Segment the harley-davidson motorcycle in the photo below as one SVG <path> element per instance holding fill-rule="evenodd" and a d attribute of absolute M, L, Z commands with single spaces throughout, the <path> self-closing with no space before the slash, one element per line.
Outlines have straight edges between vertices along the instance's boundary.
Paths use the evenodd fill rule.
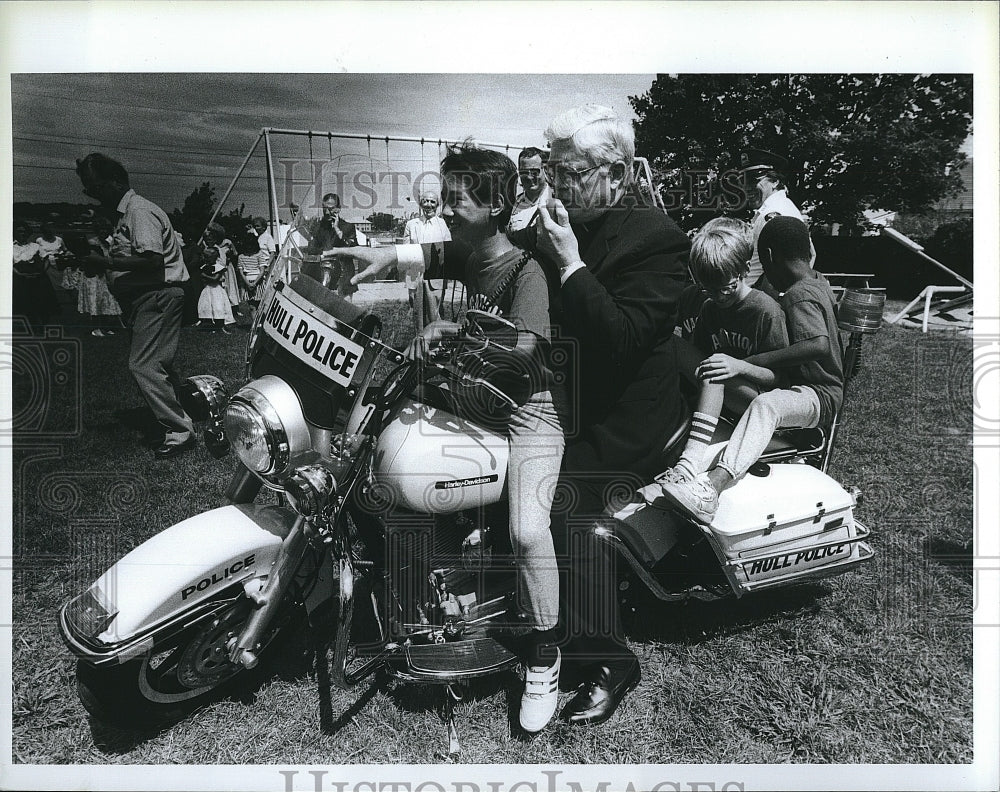
<path fill-rule="evenodd" d="M 240 683 L 306 613 L 332 612 L 336 623 L 329 649 L 333 680 L 349 688 L 380 669 L 403 681 L 444 685 L 446 703 L 457 700 L 463 682 L 513 668 L 519 660 L 509 641 L 526 630 L 515 603 L 516 577 L 505 520 L 508 444 L 502 420 L 518 402 L 491 375 L 511 324 L 487 311 L 468 310 L 464 332 L 418 363 L 382 342 L 379 317 L 337 295 L 329 263 L 303 254 L 292 238 L 270 269 L 247 349 L 246 383 L 231 395 L 216 376 L 198 376 L 188 379 L 188 411 L 205 425 L 205 443 L 220 455 L 230 446 L 238 462 L 223 506 L 171 525 L 128 553 L 59 611 L 60 633 L 77 658 L 78 695 L 96 719 L 130 727 L 171 722 Z M 659 499 L 613 503 L 591 530 L 592 539 L 618 554 L 623 598 L 643 589 L 664 602 L 736 596 L 843 573 L 871 558 L 867 529 L 853 517 L 857 497 L 826 474 L 834 432 L 804 431 L 780 433 L 748 476 L 724 494 L 712 526 L 699 526 Z M 846 369 L 853 371 L 862 333 L 875 329 L 870 294 L 855 295 Z M 665 458 L 683 447 L 684 431 L 664 440 Z M 458 740 L 449 711 L 449 732 L 455 752 Z"/>

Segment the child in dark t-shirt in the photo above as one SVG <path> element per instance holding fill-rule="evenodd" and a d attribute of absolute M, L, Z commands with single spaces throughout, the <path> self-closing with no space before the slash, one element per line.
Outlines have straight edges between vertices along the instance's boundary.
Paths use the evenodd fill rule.
<path fill-rule="evenodd" d="M 691 334 L 691 344 L 678 342 L 680 369 L 699 385 L 699 399 L 686 445 L 678 464 L 657 477 L 657 481 L 692 479 L 704 470 L 709 460 L 705 458 L 724 404 L 740 413 L 760 391 L 775 386 L 775 374 L 767 368 L 740 364 L 748 356 L 785 347 L 788 342 L 784 314 L 776 302 L 764 293 L 751 289 L 744 279 L 751 250 L 749 229 L 744 222 L 728 218 L 720 218 L 706 224 L 693 239 L 690 258 L 692 276 L 706 296 Z"/>
<path fill-rule="evenodd" d="M 718 465 L 692 479 L 663 482 L 663 494 L 699 522 L 710 524 L 718 507 L 719 493 L 743 476 L 759 458 L 777 428 L 811 428 L 828 423 L 841 405 L 843 394 L 842 350 L 835 315 L 833 293 L 824 277 L 810 268 L 810 244 L 807 226 L 797 218 L 778 216 L 765 224 L 758 241 L 759 255 L 768 279 L 783 295 L 781 299 L 787 318 L 790 345 L 783 349 L 759 352 L 747 358 L 741 363 L 786 371 L 791 387 L 771 390 L 756 397 L 738 423 Z"/>
<path fill-rule="evenodd" d="M 551 337 L 548 289 L 543 271 L 537 261 L 513 246 L 504 232 L 515 199 L 516 171 L 513 163 L 506 155 L 466 144 L 449 150 L 440 167 L 443 186 L 442 212 L 454 239 L 470 248 L 463 280 L 473 299 L 472 307 L 498 309 L 517 329 L 515 344 L 507 361 L 516 368 L 529 373 L 528 399 L 514 410 L 506 427 L 510 451 L 507 475 L 510 536 L 517 562 L 519 604 L 530 630 L 521 654 L 525 667 L 525 684 L 519 716 L 520 727 L 531 733 L 541 730 L 554 714 L 558 696 L 558 681 L 561 662 L 556 630 L 559 612 L 559 577 L 550 525 L 550 513 L 564 448 L 565 397 L 547 366 L 547 351 Z M 429 347 L 460 331 L 458 324 L 440 319 L 428 325 L 412 343 L 406 354 L 413 359 L 423 357 Z"/>

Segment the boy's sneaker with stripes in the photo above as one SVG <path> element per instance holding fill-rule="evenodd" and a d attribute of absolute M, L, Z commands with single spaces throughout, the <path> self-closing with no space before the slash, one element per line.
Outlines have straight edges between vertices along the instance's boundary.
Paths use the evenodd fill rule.
<path fill-rule="evenodd" d="M 526 665 L 525 685 L 521 700 L 519 719 L 521 728 L 530 733 L 535 733 L 543 729 L 555 713 L 558 701 L 558 685 L 561 661 L 559 647 L 547 646 L 544 653 L 554 660 L 551 665 Z M 538 652 L 533 662 L 538 662 L 543 652 Z"/>

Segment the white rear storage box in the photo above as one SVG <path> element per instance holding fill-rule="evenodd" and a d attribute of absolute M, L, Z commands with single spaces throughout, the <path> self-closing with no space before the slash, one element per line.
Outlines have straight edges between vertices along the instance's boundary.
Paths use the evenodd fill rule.
<path fill-rule="evenodd" d="M 802 464 L 773 464 L 766 476 L 747 475 L 739 483 L 722 493 L 719 508 L 711 526 L 704 529 L 726 571 L 727 576 L 738 593 L 790 582 L 799 577 L 810 578 L 833 574 L 872 557 L 871 549 L 862 541 L 869 532 L 855 522 L 853 514 L 854 498 L 834 480 L 816 468 Z"/>

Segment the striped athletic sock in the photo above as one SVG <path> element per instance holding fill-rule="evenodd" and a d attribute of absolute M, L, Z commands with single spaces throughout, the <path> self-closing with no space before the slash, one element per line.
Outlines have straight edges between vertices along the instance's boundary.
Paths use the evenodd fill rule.
<path fill-rule="evenodd" d="M 691 421 L 691 427 L 685 447 L 681 457 L 675 468 L 682 468 L 685 473 L 690 473 L 690 478 L 694 478 L 696 474 L 704 472 L 705 456 L 711 442 L 719 420 L 718 415 L 714 415 L 697 411 L 693 415 Z"/>

